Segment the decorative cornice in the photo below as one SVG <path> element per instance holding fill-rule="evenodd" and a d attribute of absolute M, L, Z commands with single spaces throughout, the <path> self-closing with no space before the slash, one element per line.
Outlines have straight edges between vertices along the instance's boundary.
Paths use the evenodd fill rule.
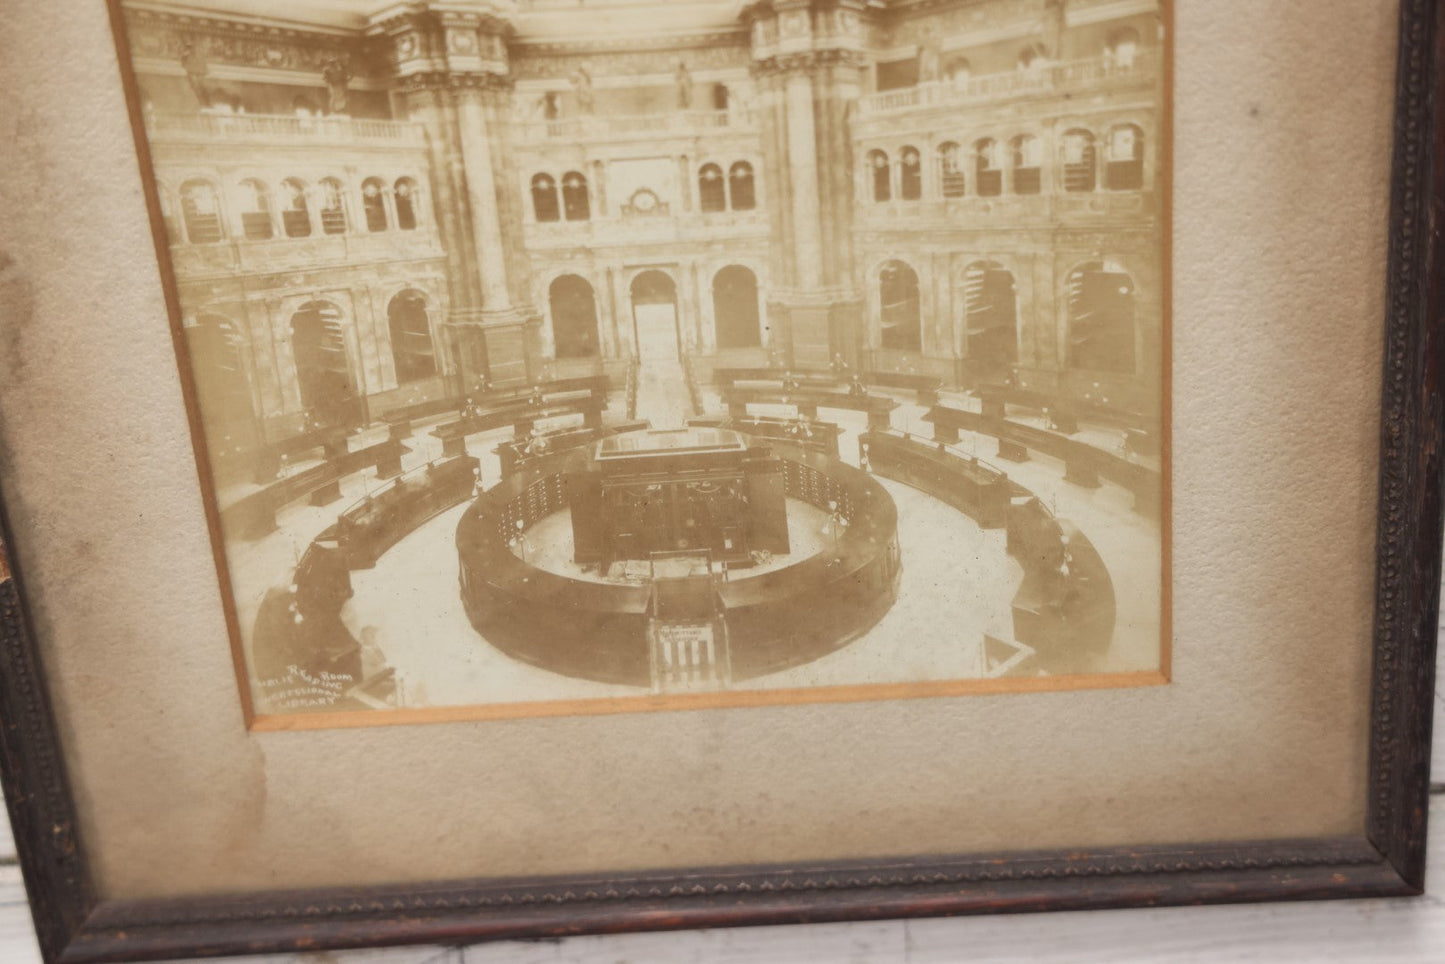
<path fill-rule="evenodd" d="M 399 78 L 394 89 L 401 94 L 441 90 L 510 91 L 514 85 L 511 77 L 491 72 L 458 72 L 437 70 L 412 73 Z"/>
<path fill-rule="evenodd" d="M 576 40 L 554 40 L 540 41 L 521 39 L 514 44 L 514 57 L 579 56 L 599 54 L 667 52 L 686 49 L 728 46 L 747 47 L 749 40 L 747 31 L 740 26 L 735 29 L 718 30 L 681 34 L 608 38 L 579 36 Z"/>
<path fill-rule="evenodd" d="M 323 72 L 329 63 L 341 60 L 355 72 L 372 73 L 367 68 L 373 60 L 372 43 L 359 33 L 310 30 L 225 18 L 128 7 L 125 12 L 132 54 L 138 60 L 154 59 L 180 62 L 189 46 L 195 46 L 207 64 L 315 73 Z"/>
<path fill-rule="evenodd" d="M 866 55 L 858 51 L 834 48 L 775 55 L 756 61 L 753 66 L 753 74 L 758 77 L 765 77 L 809 72 L 823 67 L 838 67 L 863 68 L 867 63 Z"/>
<path fill-rule="evenodd" d="M 122 6 L 128 24 L 149 21 L 168 22 L 187 25 L 210 25 L 218 29 L 302 38 L 324 36 L 346 40 L 355 39 L 361 35 L 358 29 L 341 26 L 334 26 L 245 15 L 240 13 L 222 13 L 218 11 L 207 11 L 181 5 L 141 3 L 134 0 L 126 0 Z"/>

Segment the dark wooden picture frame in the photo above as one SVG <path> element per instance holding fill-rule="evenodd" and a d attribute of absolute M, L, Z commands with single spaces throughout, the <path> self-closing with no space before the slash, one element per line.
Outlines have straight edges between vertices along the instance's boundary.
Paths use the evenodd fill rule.
<path fill-rule="evenodd" d="M 1418 894 L 1423 887 L 1431 712 L 1441 559 L 1442 341 L 1445 331 L 1445 50 L 1445 0 L 1403 0 L 1401 7 L 1379 479 L 1378 534 L 1366 825 L 1360 835 L 1198 846 L 955 855 L 786 866 L 715 867 L 622 876 L 498 879 L 167 900 L 101 900 L 93 887 L 41 659 L 25 614 L 23 576 L 0 562 L 0 752 L 4 788 L 43 954 L 48 962 L 87 962 L 552 936 L 588 932 L 812 922 L 889 917 Z"/>

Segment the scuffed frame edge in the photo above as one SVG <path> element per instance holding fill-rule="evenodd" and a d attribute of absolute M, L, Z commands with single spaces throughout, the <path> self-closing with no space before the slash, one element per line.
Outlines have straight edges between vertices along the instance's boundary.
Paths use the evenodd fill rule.
<path fill-rule="evenodd" d="M 1442 338 L 1445 334 L 1445 75 L 1444 0 L 1401 0 L 1380 467 L 1379 518 L 1367 825 L 1357 837 L 1130 850 L 953 856 L 786 867 L 718 868 L 617 877 L 516 879 L 154 901 L 99 900 L 89 880 L 42 665 L 23 606 L 23 582 L 0 567 L 0 771 L 44 959 L 51 964 L 482 940 L 652 929 L 794 923 L 914 916 L 1418 894 L 1423 888 L 1431 716 L 1441 561 Z M 12 539 L 0 506 L 0 540 Z"/>

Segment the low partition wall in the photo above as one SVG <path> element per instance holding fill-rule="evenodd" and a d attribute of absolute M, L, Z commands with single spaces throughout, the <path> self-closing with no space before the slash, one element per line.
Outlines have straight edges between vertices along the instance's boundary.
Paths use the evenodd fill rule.
<path fill-rule="evenodd" d="M 899 407 L 899 403 L 885 396 L 868 394 L 866 389 L 838 391 L 808 390 L 783 391 L 768 389 L 754 389 L 740 386 L 721 390 L 721 398 L 731 416 L 738 419 L 748 418 L 748 404 L 793 405 L 802 417 L 816 420 L 818 408 L 861 411 L 868 415 L 868 427 L 872 430 L 888 429 L 891 412 Z"/>
<path fill-rule="evenodd" d="M 897 433 L 869 432 L 859 436 L 860 464 L 865 464 L 875 473 L 904 483 L 928 493 L 972 518 L 982 529 L 1004 528 L 1014 488 L 1005 473 L 975 458 L 961 456 L 945 449 L 941 443 L 933 445 Z"/>
<path fill-rule="evenodd" d="M 364 708 L 386 704 L 394 688 L 392 673 L 384 667 L 365 676 L 361 645 L 344 625 L 340 610 L 352 594 L 350 570 L 371 567 L 383 552 L 430 518 L 466 500 L 475 489 L 476 458 L 459 458 L 431 464 L 406 475 L 384 490 L 350 507 L 309 545 L 296 566 L 289 586 L 271 588 L 263 599 L 253 627 L 251 646 L 253 669 L 258 681 L 258 701 L 263 713 L 325 708 Z"/>
<path fill-rule="evenodd" d="M 1019 663 L 1019 671 L 1064 674 L 1094 671 L 1112 642 L 1116 613 L 1115 595 L 1109 573 L 1093 544 L 1072 522 L 1055 517 L 1043 503 L 997 468 L 934 443 L 895 433 L 869 433 L 859 436 L 860 461 L 877 474 L 914 487 L 965 513 L 982 528 L 1006 528 L 1008 553 L 1022 566 L 1025 575 L 1012 601 L 1014 641 L 1035 650 L 1035 659 Z"/>
<path fill-rule="evenodd" d="M 723 415 L 693 417 L 686 419 L 687 426 L 728 429 L 760 439 L 788 442 L 833 458 L 839 458 L 839 438 L 843 430 L 835 423 L 809 419 L 751 415 L 741 418 Z"/>
<path fill-rule="evenodd" d="M 1082 486 L 1096 489 L 1102 478 L 1126 489 L 1134 495 L 1134 508 L 1143 515 L 1158 516 L 1162 497 L 1162 475 L 1157 469 L 1053 431 L 951 406 L 937 405 L 923 417 L 934 425 L 934 438 L 944 442 L 958 442 L 960 430 L 991 436 L 999 440 L 999 457 L 1015 461 L 1027 461 L 1029 450 L 1058 459 L 1065 464 L 1066 480 Z"/>
<path fill-rule="evenodd" d="M 634 420 L 600 428 L 565 428 L 542 433 L 535 433 L 527 439 L 512 439 L 495 446 L 493 451 L 498 457 L 503 478 L 540 458 L 559 452 L 584 446 L 608 436 L 650 428 L 650 422 L 645 420 Z"/>
<path fill-rule="evenodd" d="M 569 676 L 645 687 L 652 684 L 648 638 L 651 585 L 578 579 L 539 569 L 528 562 L 527 531 L 539 520 L 568 506 L 566 475 L 585 469 L 591 453 L 577 449 L 543 458 L 484 493 L 465 514 L 457 530 L 460 590 L 470 620 L 488 642 L 517 659 Z M 753 576 L 745 570 L 729 570 L 716 586 L 725 624 L 733 680 L 744 679 L 808 662 L 834 650 L 871 628 L 896 600 L 900 570 L 896 509 L 886 491 L 865 472 L 799 446 L 776 442 L 768 447 L 783 459 L 786 494 L 831 514 L 831 540 L 822 552 L 785 567 Z"/>
<path fill-rule="evenodd" d="M 388 478 L 401 473 L 401 456 L 409 450 L 399 441 L 390 439 L 355 451 L 338 454 L 322 463 L 284 476 L 223 506 L 221 510 L 221 521 L 225 537 L 252 540 L 261 538 L 276 530 L 275 514 L 283 506 L 307 497 L 312 505 L 325 505 L 342 498 L 338 483 L 346 475 L 375 466 L 379 477 Z"/>
<path fill-rule="evenodd" d="M 391 484 L 350 507 L 339 516 L 333 532 L 350 569 L 370 568 L 387 549 L 428 520 L 467 499 L 474 492 L 480 461 L 473 457 L 458 457 L 432 463 L 397 478 Z"/>
<path fill-rule="evenodd" d="M 606 407 L 605 395 L 593 393 L 580 393 L 582 397 L 548 401 L 543 406 L 533 406 L 525 402 L 487 410 L 474 410 L 457 420 L 440 424 L 430 433 L 442 441 L 444 455 L 466 455 L 466 437 L 508 425 L 513 426 L 516 438 L 525 438 L 538 420 L 567 415 L 582 414 L 584 427 L 602 428 L 602 414 Z"/>
<path fill-rule="evenodd" d="M 1015 640 L 1036 650 L 1038 667 L 1054 674 L 1096 672 L 1112 641 L 1116 620 L 1116 600 L 1111 576 L 1091 541 L 1070 521 L 1055 517 L 1037 498 L 1029 497 L 1011 506 L 1007 528 L 1008 552 L 1024 567 L 1024 579 L 1012 602 Z"/>

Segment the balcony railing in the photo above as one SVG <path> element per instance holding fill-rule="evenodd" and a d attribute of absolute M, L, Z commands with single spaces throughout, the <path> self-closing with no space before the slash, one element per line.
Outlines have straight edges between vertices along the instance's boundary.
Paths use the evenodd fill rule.
<path fill-rule="evenodd" d="M 1159 57 L 1157 53 L 1140 51 L 1128 66 L 1109 62 L 1101 58 L 1041 64 L 1030 68 L 1001 73 L 925 83 L 912 87 L 866 95 L 860 101 L 861 113 L 884 114 L 931 107 L 987 102 L 1036 93 L 1069 92 L 1118 83 L 1138 83 L 1159 77 Z"/>
<path fill-rule="evenodd" d="M 879 202 L 859 201 L 856 207 L 857 225 L 867 231 L 881 228 L 919 230 L 966 221 L 990 228 L 1088 223 L 1124 218 L 1139 225 L 1158 218 L 1158 197 L 1147 191 L 1110 191 L 1101 189 L 1093 192 L 1047 192 L 1030 195 L 1007 194 L 989 197 L 927 198 L 919 200 Z"/>
<path fill-rule="evenodd" d="M 312 117 L 277 115 L 148 112 L 145 117 L 147 132 L 153 139 L 167 141 L 219 141 L 357 145 L 422 146 L 425 142 L 423 125 L 407 121 L 355 118 L 334 116 Z"/>
<path fill-rule="evenodd" d="M 639 115 L 594 115 L 552 119 L 517 119 L 516 124 L 520 139 L 531 141 L 554 139 L 579 141 L 603 138 L 653 137 L 660 134 L 726 130 L 730 129 L 751 130 L 754 126 L 752 118 L 746 111 L 736 110 L 685 111 Z"/>

